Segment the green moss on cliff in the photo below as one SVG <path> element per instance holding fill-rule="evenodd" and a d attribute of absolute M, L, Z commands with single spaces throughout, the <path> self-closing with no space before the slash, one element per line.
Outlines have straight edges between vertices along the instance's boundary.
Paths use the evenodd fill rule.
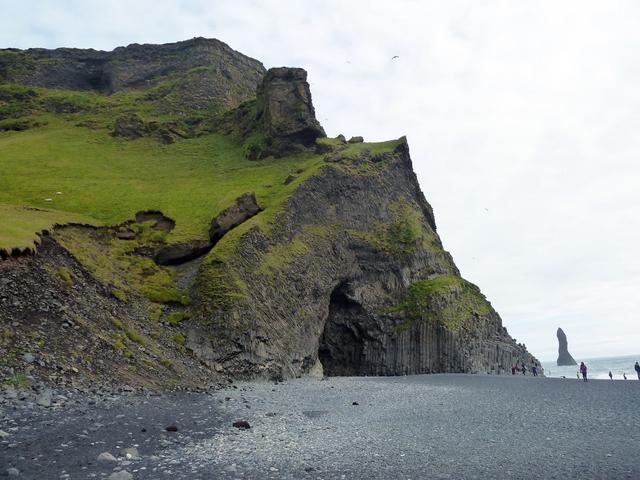
<path fill-rule="evenodd" d="M 175 271 L 171 268 L 158 266 L 150 258 L 131 254 L 135 249 L 149 244 L 158 232 L 151 231 L 148 224 L 139 227 L 140 235 L 136 240 L 121 240 L 113 237 L 107 232 L 93 231 L 78 227 L 68 227 L 58 231 L 55 236 L 58 242 L 74 255 L 77 260 L 92 272 L 94 276 L 106 285 L 111 286 L 113 295 L 125 302 L 129 291 L 145 297 L 154 302 L 165 303 L 179 303 L 187 306 L 190 301 L 188 294 L 175 286 Z"/>
<path fill-rule="evenodd" d="M 377 250 L 394 255 L 410 254 L 421 248 L 437 255 L 443 251 L 437 236 L 425 222 L 422 212 L 405 199 L 400 199 L 390 204 L 387 208 L 389 215 L 389 221 L 376 223 L 371 230 L 347 229 L 349 234 L 365 241 Z"/>
<path fill-rule="evenodd" d="M 380 142 L 372 142 L 347 144 L 343 150 L 340 150 L 340 155 L 349 158 L 354 158 L 360 156 L 368 156 L 372 157 L 376 155 L 391 152 L 404 141 L 402 138 Z"/>
<path fill-rule="evenodd" d="M 428 231 L 424 223 L 424 219 L 406 200 L 390 204 L 389 211 L 393 221 L 387 226 L 384 233 L 386 242 L 390 249 L 396 253 L 408 253 L 415 250 L 419 243 L 427 237 L 433 235 L 434 232 Z"/>
<path fill-rule="evenodd" d="M 260 265 L 257 270 L 258 273 L 266 275 L 272 275 L 276 272 L 280 271 L 288 265 L 297 261 L 298 257 L 305 255 L 309 252 L 309 248 L 301 238 L 295 238 L 292 242 L 285 244 L 278 244 L 270 247 L 264 256 Z"/>
<path fill-rule="evenodd" d="M 210 313 L 220 310 L 226 310 L 239 301 L 247 297 L 247 287 L 245 283 L 226 266 L 223 262 L 209 258 L 203 264 L 200 270 L 196 286 L 196 294 L 198 298 L 203 300 L 200 304 L 205 313 Z"/>
<path fill-rule="evenodd" d="M 177 312 L 174 312 L 168 315 L 167 316 L 167 322 L 171 325 L 176 326 L 181 322 L 184 320 L 188 319 L 191 315 L 187 312 L 181 311 Z"/>
<path fill-rule="evenodd" d="M 415 282 L 408 287 L 401 302 L 394 310 L 404 312 L 408 319 L 401 327 L 405 328 L 411 325 L 412 321 L 417 320 L 437 321 L 451 330 L 457 330 L 477 316 L 482 316 L 490 314 L 492 310 L 491 306 L 478 287 L 457 276 L 448 275 Z"/>
<path fill-rule="evenodd" d="M 67 267 L 62 267 L 57 270 L 56 274 L 59 279 L 68 287 L 72 287 L 74 283 L 73 276 L 70 269 Z"/>

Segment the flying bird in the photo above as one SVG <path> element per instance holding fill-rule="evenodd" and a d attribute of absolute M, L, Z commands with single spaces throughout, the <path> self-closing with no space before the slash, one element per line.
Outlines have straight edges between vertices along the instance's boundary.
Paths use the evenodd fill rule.
<path fill-rule="evenodd" d="M 397 59 L 400 57 L 398 55 L 394 55 L 392 58 L 392 60 Z"/>

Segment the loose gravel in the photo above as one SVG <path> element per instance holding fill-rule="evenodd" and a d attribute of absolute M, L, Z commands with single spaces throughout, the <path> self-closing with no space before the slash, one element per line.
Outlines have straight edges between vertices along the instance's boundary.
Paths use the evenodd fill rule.
<path fill-rule="evenodd" d="M 0 476 L 6 468 L 19 469 L 22 478 L 43 478 L 41 472 L 51 472 L 51 478 L 105 478 L 121 471 L 130 473 L 134 479 L 364 479 L 601 479 L 640 478 L 640 466 L 637 461 L 640 438 L 640 418 L 637 413 L 640 396 L 640 382 L 571 380 L 524 377 L 465 375 L 423 375 L 410 377 L 302 379 L 279 383 L 240 383 L 210 394 L 177 394 L 154 397 L 134 396 L 116 400 L 105 408 L 92 405 L 62 409 L 54 416 L 51 409 L 30 412 L 30 418 L 15 418 L 16 411 L 5 411 L 0 428 L 10 434 L 0 440 Z M 104 452 L 112 453 L 118 462 L 97 462 L 97 456 Z M 140 457 L 118 455 L 127 448 L 137 448 Z M 179 432 L 167 432 L 164 428 L 175 422 Z M 232 424 L 239 421 L 247 422 L 240 429 Z M 99 428 L 91 430 L 99 413 Z"/>

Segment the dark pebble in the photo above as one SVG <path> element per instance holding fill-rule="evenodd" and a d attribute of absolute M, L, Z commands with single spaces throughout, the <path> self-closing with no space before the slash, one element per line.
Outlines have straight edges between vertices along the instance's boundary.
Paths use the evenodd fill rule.
<path fill-rule="evenodd" d="M 177 432 L 178 430 L 177 426 L 175 425 L 170 425 L 166 427 L 166 431 L 173 432 Z"/>
<path fill-rule="evenodd" d="M 241 429 L 247 429 L 251 428 L 249 423 L 247 421 L 243 420 L 238 420 L 240 421 L 237 421 L 232 424 L 234 428 L 235 427 Z"/>

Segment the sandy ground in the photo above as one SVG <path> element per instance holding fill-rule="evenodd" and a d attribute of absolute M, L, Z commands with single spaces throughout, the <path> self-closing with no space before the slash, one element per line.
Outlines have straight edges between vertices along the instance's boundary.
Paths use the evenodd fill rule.
<path fill-rule="evenodd" d="M 303 379 L 283 383 L 241 384 L 210 394 L 177 394 L 149 397 L 130 395 L 91 404 L 79 398 L 58 408 L 27 408 L 5 404 L 0 419 L 0 429 L 8 434 L 0 438 L 0 476 L 13 467 L 21 473 L 15 478 L 56 479 L 112 478 L 205 480 L 218 478 L 365 479 L 640 479 L 640 381 L 592 381 L 585 383 L 572 379 L 548 379 L 517 376 L 425 375 L 410 377 Z M 141 459 L 119 456 L 126 447 L 137 447 Z M 119 460 L 98 463 L 97 456 L 106 451 Z M 246 420 L 252 427 L 244 431 L 231 425 L 236 420 Z M 179 431 L 169 433 L 164 428 L 174 423 Z"/>

